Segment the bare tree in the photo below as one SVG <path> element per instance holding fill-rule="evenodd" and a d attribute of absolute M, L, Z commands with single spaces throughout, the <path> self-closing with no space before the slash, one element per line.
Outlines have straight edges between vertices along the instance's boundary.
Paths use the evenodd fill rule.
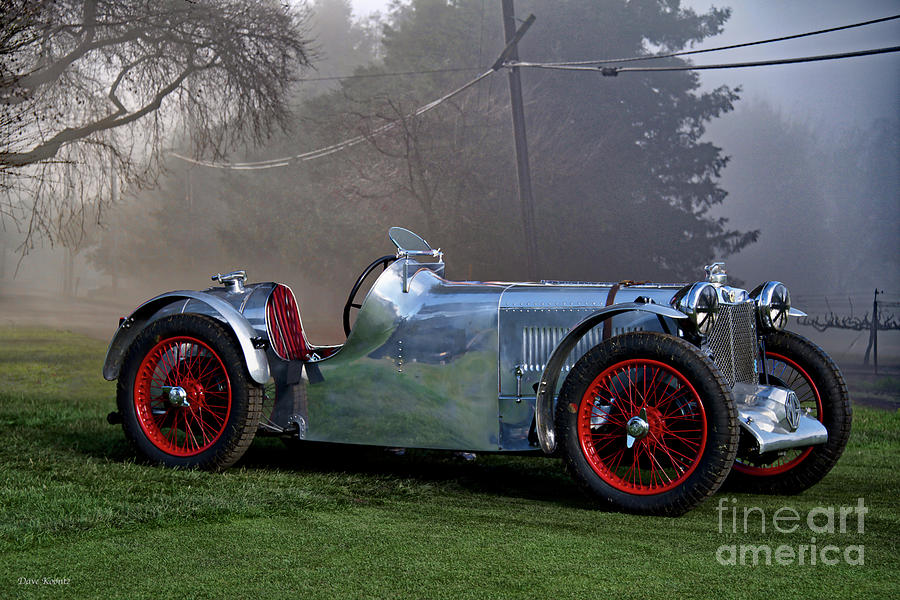
<path fill-rule="evenodd" d="M 155 182 L 168 143 L 188 144 L 194 153 L 221 157 L 234 143 L 259 142 L 276 129 L 287 126 L 287 96 L 300 68 L 310 63 L 304 31 L 306 11 L 275 0 L 51 0 L 0 0 L 0 193 L 0 215 L 24 229 L 29 244 L 37 236 L 64 243 L 73 223 L 100 220 L 116 186 L 143 186 Z M 108 177 L 111 165 L 119 177 Z"/>

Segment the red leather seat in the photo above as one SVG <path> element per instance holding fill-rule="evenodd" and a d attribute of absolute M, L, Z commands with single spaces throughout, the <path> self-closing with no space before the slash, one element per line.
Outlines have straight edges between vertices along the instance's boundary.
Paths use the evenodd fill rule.
<path fill-rule="evenodd" d="M 275 352 L 283 359 L 305 361 L 322 359 L 334 354 L 342 346 L 314 346 L 309 343 L 303 329 L 299 308 L 292 290 L 287 285 L 277 284 L 270 295 L 266 308 L 266 316 L 269 338 Z"/>

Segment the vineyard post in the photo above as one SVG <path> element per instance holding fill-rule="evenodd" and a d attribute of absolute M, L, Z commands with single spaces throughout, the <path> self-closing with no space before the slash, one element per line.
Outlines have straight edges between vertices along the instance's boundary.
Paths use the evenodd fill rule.
<path fill-rule="evenodd" d="M 864 357 L 864 365 L 868 365 L 870 350 L 873 350 L 874 364 L 874 373 L 878 375 L 878 343 L 877 339 L 878 327 L 878 321 L 879 317 L 878 312 L 878 293 L 885 293 L 876 289 L 874 290 L 873 309 L 873 317 L 871 325 L 869 342 Z"/>

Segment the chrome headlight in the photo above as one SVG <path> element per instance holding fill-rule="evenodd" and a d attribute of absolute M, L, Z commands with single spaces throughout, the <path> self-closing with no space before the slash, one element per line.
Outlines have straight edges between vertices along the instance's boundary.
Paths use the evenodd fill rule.
<path fill-rule="evenodd" d="M 673 300 L 676 308 L 688 316 L 690 322 L 694 329 L 702 335 L 708 335 L 713 329 L 719 306 L 718 295 L 715 286 L 709 283 L 701 282 L 680 290 Z"/>
<path fill-rule="evenodd" d="M 758 317 L 762 329 L 778 331 L 785 328 L 791 308 L 791 301 L 789 291 L 785 285 L 776 281 L 769 281 L 756 288 L 750 295 L 756 300 Z"/>

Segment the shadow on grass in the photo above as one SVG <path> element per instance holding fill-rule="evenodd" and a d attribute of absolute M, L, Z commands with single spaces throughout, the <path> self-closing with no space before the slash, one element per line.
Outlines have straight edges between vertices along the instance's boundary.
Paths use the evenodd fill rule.
<path fill-rule="evenodd" d="M 379 447 L 318 443 L 293 443 L 287 446 L 277 439 L 257 440 L 238 465 L 250 470 L 275 468 L 284 471 L 315 473 L 341 473 L 402 479 L 411 479 L 423 484 L 454 487 L 476 494 L 483 494 L 559 503 L 578 508 L 596 508 L 596 504 L 590 502 L 563 469 L 559 460 L 544 458 L 542 454 L 524 455 L 513 455 L 506 453 L 479 453 L 474 460 L 469 461 L 454 455 L 452 451 L 409 449 L 401 456 Z"/>
<path fill-rule="evenodd" d="M 251 471 L 269 471 L 324 474 L 345 474 L 397 480 L 408 479 L 420 484 L 460 490 L 477 495 L 501 496 L 562 504 L 570 507 L 590 509 L 596 508 L 563 471 L 560 460 L 543 458 L 541 454 L 529 455 L 514 455 L 495 453 L 480 453 L 472 462 L 458 457 L 449 451 L 427 450 L 409 450 L 403 455 L 393 454 L 380 447 L 318 443 L 295 443 L 287 445 L 277 438 L 258 438 L 236 466 Z M 73 454 L 102 461 L 122 462 L 141 461 L 126 440 L 120 426 L 109 426 L 104 423 L 88 430 L 54 427 L 37 430 L 32 442 L 65 454 Z"/>
<path fill-rule="evenodd" d="M 109 426 L 105 428 L 77 431 L 59 428 L 49 428 L 41 430 L 33 439 L 34 443 L 43 443 L 61 452 L 73 452 L 91 458 L 116 462 L 123 462 L 133 460 L 136 456 L 125 438 L 120 427 Z"/>

